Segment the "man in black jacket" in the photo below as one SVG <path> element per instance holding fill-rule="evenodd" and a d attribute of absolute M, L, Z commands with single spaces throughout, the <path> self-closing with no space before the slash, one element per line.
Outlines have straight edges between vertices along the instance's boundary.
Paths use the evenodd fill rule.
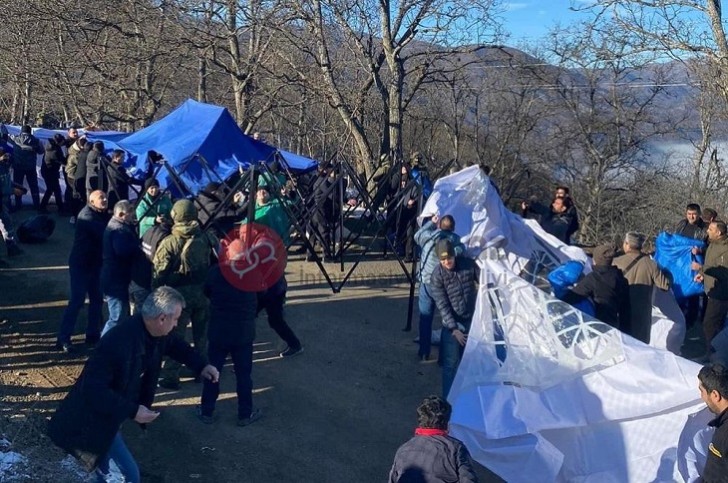
<path fill-rule="evenodd" d="M 134 206 L 127 200 L 121 200 L 114 206 L 113 215 L 106 228 L 103 237 L 103 260 L 101 274 L 101 287 L 107 303 L 109 317 L 101 334 L 103 336 L 121 320 L 128 317 L 130 308 L 129 299 L 129 287 L 131 280 L 133 266 L 141 249 L 138 237 L 134 228 Z"/>
<path fill-rule="evenodd" d="M 596 248 L 593 253 L 594 266 L 592 271 L 576 284 L 576 286 L 569 290 L 563 300 L 569 304 L 573 305 L 585 298 L 591 300 L 595 308 L 595 315 L 597 319 L 615 328 L 624 330 L 629 327 L 629 288 L 628 283 L 620 269 L 612 265 L 616 252 L 612 245 L 601 245 Z"/>
<path fill-rule="evenodd" d="M 57 339 L 56 348 L 67 353 L 74 352 L 71 340 L 78 314 L 83 306 L 87 293 L 89 298 L 89 306 L 87 318 L 86 342 L 92 344 L 98 341 L 100 337 L 102 314 L 103 298 L 100 285 L 100 276 L 102 260 L 103 235 L 109 219 L 107 212 L 108 201 L 106 195 L 103 191 L 93 191 L 89 197 L 89 204 L 79 212 L 75 230 L 74 241 L 69 258 L 70 287 L 71 291 L 68 306 L 64 312 Z"/>
<path fill-rule="evenodd" d="M 65 163 L 65 158 L 62 147 L 65 138 L 60 134 L 55 134 L 48 142 L 45 147 L 43 162 L 40 171 L 46 185 L 46 190 L 41 200 L 39 212 L 43 213 L 47 211 L 46 207 L 52 194 L 55 198 L 55 200 L 59 213 L 64 211 L 64 202 L 61 193 L 59 174 L 61 166 Z"/>
<path fill-rule="evenodd" d="M 728 369 L 720 364 L 712 364 L 701 369 L 698 375 L 700 395 L 710 411 L 717 416 L 709 425 L 716 428 L 712 441 L 709 446 L 705 468 L 701 475 L 703 483 L 728 483 Z"/>
<path fill-rule="evenodd" d="M 120 150 L 113 150 L 111 157 L 111 162 L 107 163 L 104 157 L 99 158 L 101 167 L 100 169 L 104 169 L 106 177 L 104 187 L 108 189 L 109 197 L 109 204 L 113 206 L 118 200 L 129 200 L 129 189 L 130 185 L 134 185 L 142 187 L 144 184 L 144 180 L 136 180 L 129 175 L 123 165 L 125 157 L 124 151 Z M 150 175 L 155 166 L 150 162 L 148 175 Z M 100 172 L 99 177 L 103 175 Z"/>
<path fill-rule="evenodd" d="M 478 275 L 477 267 L 472 259 L 461 256 L 456 256 L 453 244 L 450 240 L 442 239 L 437 242 L 436 251 L 441 263 L 433 271 L 430 282 L 431 294 L 441 315 L 443 324 L 440 346 L 440 358 L 443 374 L 443 398 L 447 397 L 458 367 L 467 338 L 466 334 L 470 327 L 475 308 L 477 293 L 475 282 Z"/>
<path fill-rule="evenodd" d="M 211 267 L 204 289 L 205 295 L 210 299 L 210 319 L 208 329 L 208 356 L 211 364 L 221 371 L 228 354 L 232 357 L 235 373 L 238 408 L 237 415 L 239 426 L 246 426 L 262 417 L 259 409 L 253 409 L 251 375 L 253 363 L 253 344 L 255 337 L 255 320 L 257 313 L 257 296 L 255 292 L 246 291 L 230 283 L 228 279 L 230 273 L 225 274 L 221 265 L 226 264 L 225 270 L 232 270 L 237 258 L 245 253 L 244 246 L 238 239 L 226 247 L 227 256 Z M 202 422 L 208 424 L 214 422 L 213 415 L 220 388 L 218 384 L 205 380 L 203 387 L 199 416 Z"/>
<path fill-rule="evenodd" d="M 434 483 L 449 482 L 470 483 L 478 481 L 467 449 L 462 442 L 448 435 L 448 426 L 452 410 L 451 405 L 445 400 L 437 396 L 428 396 L 417 409 L 418 419 L 418 426 L 415 432 L 415 436 L 398 449 L 389 476 L 388 483 Z"/>
<path fill-rule="evenodd" d="M 104 482 L 109 472 L 109 464 L 112 459 L 128 482 L 138 483 L 141 479 L 138 466 L 122 439 L 120 427 L 129 418 L 140 424 L 152 423 L 160 413 L 151 410 L 163 355 L 167 355 L 184 364 L 204 378 L 216 384 L 220 372 L 208 364 L 180 337 L 170 333 L 177 323 L 184 305 L 184 298 L 176 291 L 168 287 L 159 287 L 145 301 L 141 313 L 119 325 L 102 340 L 87 362 L 80 376 L 50 421 L 47 432 L 54 443 L 77 458 L 89 472 L 95 470 L 99 479 Z"/>
<path fill-rule="evenodd" d="M 21 134 L 11 141 L 13 146 L 13 182 L 22 186 L 24 180 L 26 180 L 32 196 L 33 204 L 35 209 L 39 209 L 40 205 L 40 200 L 37 173 L 37 156 L 44 153 L 43 147 L 38 139 L 32 135 L 30 126 L 25 125 L 21 127 Z M 15 209 L 19 209 L 22 205 L 21 196 L 15 194 Z"/>

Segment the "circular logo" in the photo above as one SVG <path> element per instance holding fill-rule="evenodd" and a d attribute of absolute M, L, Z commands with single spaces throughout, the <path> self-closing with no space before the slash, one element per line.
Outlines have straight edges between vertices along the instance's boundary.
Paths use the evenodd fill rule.
<path fill-rule="evenodd" d="M 284 275 L 286 264 L 286 248 L 280 237 L 272 228 L 254 222 L 249 224 L 243 224 L 238 229 L 232 230 L 222 242 L 219 258 L 221 273 L 230 284 L 242 291 L 251 292 L 258 292 L 266 290 L 272 286 Z"/>

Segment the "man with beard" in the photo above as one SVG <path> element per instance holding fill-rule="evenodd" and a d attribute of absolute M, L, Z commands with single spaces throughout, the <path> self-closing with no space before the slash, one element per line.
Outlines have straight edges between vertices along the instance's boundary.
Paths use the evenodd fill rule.
<path fill-rule="evenodd" d="M 704 283 L 704 290 L 707 296 L 708 300 L 703 321 L 704 336 L 707 347 L 707 355 L 711 353 L 711 341 L 723 328 L 728 310 L 728 241 L 726 224 L 720 220 L 710 223 L 706 232 L 710 243 L 706 252 L 704 265 L 700 268 L 699 273 L 695 276 L 695 280 Z"/>

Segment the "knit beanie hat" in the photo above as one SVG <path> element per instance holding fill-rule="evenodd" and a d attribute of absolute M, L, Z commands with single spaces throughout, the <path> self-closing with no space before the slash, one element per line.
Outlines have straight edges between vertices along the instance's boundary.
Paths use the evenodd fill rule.
<path fill-rule="evenodd" d="M 191 200 L 183 199 L 174 203 L 171 212 L 171 218 L 176 223 L 183 223 L 197 220 L 198 216 L 198 211 Z"/>
<path fill-rule="evenodd" d="M 159 187 L 160 185 L 157 179 L 153 178 L 150 178 L 145 181 L 144 186 L 144 191 L 146 192 L 150 187 L 154 186 Z"/>

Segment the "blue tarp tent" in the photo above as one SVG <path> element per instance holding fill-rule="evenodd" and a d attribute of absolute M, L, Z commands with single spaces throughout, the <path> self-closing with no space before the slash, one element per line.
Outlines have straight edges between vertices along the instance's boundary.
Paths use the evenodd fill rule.
<path fill-rule="evenodd" d="M 228 111 L 223 107 L 187 100 L 165 117 L 145 128 L 131 134 L 112 131 L 85 133 L 90 141 L 103 140 L 106 150 L 121 149 L 127 153 L 126 165 L 133 176 L 143 175 L 149 168 L 148 153 L 153 150 L 163 156 L 189 189 L 196 193 L 209 182 L 228 178 L 238 170 L 240 166 L 247 167 L 252 163 L 264 162 L 269 164 L 279 157 L 292 171 L 307 171 L 316 167 L 318 162 L 305 157 L 277 149 L 244 134 Z M 161 187 L 174 187 L 171 174 L 162 169 L 158 176 Z M 42 140 L 48 139 L 56 132 L 64 132 L 36 128 L 33 133 Z M 11 134 L 19 133 L 19 127 L 7 126 Z"/>

